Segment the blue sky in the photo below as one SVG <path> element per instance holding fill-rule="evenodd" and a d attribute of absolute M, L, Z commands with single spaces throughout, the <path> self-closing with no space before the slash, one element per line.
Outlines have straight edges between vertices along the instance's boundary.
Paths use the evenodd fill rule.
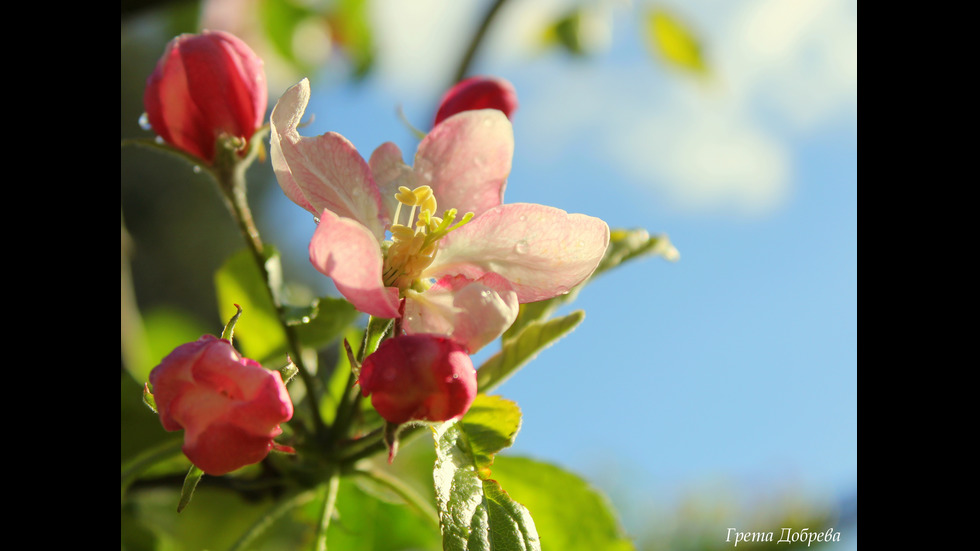
<path fill-rule="evenodd" d="M 473 71 L 505 77 L 515 84 L 520 102 L 514 121 L 516 150 L 505 201 L 542 203 L 603 218 L 612 227 L 644 227 L 652 233 L 667 233 L 682 255 L 676 264 L 654 257 L 630 264 L 589 284 L 572 307 L 586 310 L 585 323 L 497 390 L 522 406 L 525 423 L 512 451 L 561 464 L 597 482 L 617 499 L 666 503 L 715 480 L 750 495 L 781 488 L 802 489 L 816 496 L 841 496 L 857 490 L 857 396 L 856 3 L 833 0 L 703 0 L 660 4 L 687 22 L 704 41 L 711 78 L 705 83 L 665 66 L 646 50 L 639 22 L 648 5 L 640 2 L 595 3 L 596 55 L 586 62 L 535 48 L 533 37 L 539 25 L 569 5 L 565 1 L 513 4 L 502 15 Z M 411 3 L 379 2 L 375 15 L 380 50 L 378 73 L 358 88 L 339 86 L 338 71 L 312 77 L 314 123 L 300 132 L 311 135 L 333 130 L 347 136 L 366 158 L 383 141 L 396 141 L 409 161 L 417 143 L 394 114 L 400 104 L 411 122 L 425 128 L 476 17 L 472 4 L 425 0 Z M 276 240 L 303 253 L 313 228 L 298 207 L 274 193 Z M 275 74 L 270 66 L 271 101 L 304 75 Z"/>

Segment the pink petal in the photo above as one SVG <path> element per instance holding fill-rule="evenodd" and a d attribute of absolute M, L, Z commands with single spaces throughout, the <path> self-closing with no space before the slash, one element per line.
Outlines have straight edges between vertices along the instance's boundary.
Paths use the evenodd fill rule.
<path fill-rule="evenodd" d="M 163 427 L 168 431 L 175 431 L 183 428 L 180 422 L 173 417 L 171 403 L 195 384 L 192 371 L 193 365 L 206 350 L 209 344 L 218 340 L 214 335 L 204 335 L 197 341 L 180 345 L 164 358 L 159 365 L 154 368 L 149 375 L 149 381 L 153 388 L 154 397 Z"/>
<path fill-rule="evenodd" d="M 460 112 L 435 127 L 422 141 L 417 152 L 414 167 L 420 185 L 427 184 L 432 186 L 440 214 L 447 209 L 456 208 L 461 213 L 472 212 L 477 215 L 488 209 L 501 204 L 514 151 L 513 130 L 510 122 L 502 112 L 492 109 Z"/>
<path fill-rule="evenodd" d="M 291 128 L 295 129 L 298 125 L 310 97 L 309 82 L 305 80 L 290 88 L 279 100 L 273 110 L 270 122 L 271 129 L 270 144 L 270 155 L 273 168 L 280 186 L 288 198 L 316 216 L 320 213 L 309 202 L 292 176 L 288 165 L 283 155 L 280 142 L 280 131 Z"/>
<path fill-rule="evenodd" d="M 262 461 L 273 447 L 272 436 L 252 434 L 232 425 L 219 423 L 208 427 L 194 439 L 186 438 L 183 450 L 192 463 L 209 475 L 219 476 L 245 466 Z"/>
<path fill-rule="evenodd" d="M 386 142 L 377 148 L 370 157 L 369 164 L 375 181 L 379 189 L 385 213 L 390 220 L 393 216 L 398 203 L 394 196 L 398 191 L 399 186 L 405 186 L 411 189 L 418 187 L 416 176 L 412 168 L 405 164 L 400 149 L 393 142 Z"/>
<path fill-rule="evenodd" d="M 323 210 L 320 221 L 310 243 L 310 261 L 316 269 L 333 280 L 339 292 L 359 310 L 374 316 L 386 318 L 398 318 L 399 297 L 397 288 L 385 288 L 382 282 L 383 261 L 378 241 L 369 229 L 352 219 L 340 217 L 328 210 Z"/>
<path fill-rule="evenodd" d="M 348 140 L 339 134 L 331 132 L 315 137 L 301 137 L 296 130 L 309 99 L 309 82 L 305 79 L 286 92 L 274 109 L 272 117 L 272 133 L 278 136 L 278 153 L 282 156 L 273 160 L 278 175 L 284 171 L 290 174 L 282 184 L 284 192 L 292 199 L 298 189 L 305 201 L 295 201 L 302 206 L 310 205 L 315 213 L 328 209 L 340 216 L 356 220 L 368 228 L 379 238 L 383 237 L 385 222 L 382 216 L 381 198 L 367 163 Z"/>
<path fill-rule="evenodd" d="M 491 273 L 476 281 L 471 281 L 461 276 L 443 278 L 432 287 L 423 293 L 410 292 L 406 298 L 404 324 L 407 334 L 428 333 L 447 335 L 464 345 L 471 355 L 498 337 L 515 321 L 519 307 L 517 295 L 506 280 L 499 275 Z"/>
<path fill-rule="evenodd" d="M 429 277 L 456 274 L 475 280 L 489 273 L 497 273 L 509 281 L 516 291 L 520 303 L 538 301 L 564 294 L 583 281 L 595 270 L 609 243 L 609 230 L 607 224 L 600 219 L 580 214 L 569 214 L 562 210 L 542 205 L 516 203 L 502 205 L 485 212 L 444 238 L 431 267 L 423 276 Z"/>

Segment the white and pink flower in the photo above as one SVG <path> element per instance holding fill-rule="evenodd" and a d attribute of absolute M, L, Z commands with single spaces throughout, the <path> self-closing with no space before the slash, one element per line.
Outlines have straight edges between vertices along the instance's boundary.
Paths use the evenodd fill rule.
<path fill-rule="evenodd" d="M 420 142 L 412 168 L 404 163 L 400 149 L 390 141 L 378 147 L 366 162 L 347 139 L 333 131 L 316 137 L 300 137 L 297 128 L 311 96 L 306 78 L 281 96 L 271 116 L 271 160 L 284 194 L 320 219 L 309 247 L 312 265 L 333 280 L 339 292 L 361 311 L 377 317 L 400 318 L 406 333 L 443 333 L 464 344 L 471 354 L 500 335 L 516 318 L 519 303 L 538 301 L 565 294 L 592 274 L 609 244 L 609 228 L 601 219 L 536 204 L 502 204 L 514 147 L 512 126 L 506 115 L 497 109 L 467 110 L 444 119 Z"/>

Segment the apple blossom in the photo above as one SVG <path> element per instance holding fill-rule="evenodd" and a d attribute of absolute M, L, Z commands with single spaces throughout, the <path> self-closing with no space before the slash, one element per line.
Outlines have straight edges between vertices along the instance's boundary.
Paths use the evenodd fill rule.
<path fill-rule="evenodd" d="M 419 144 L 413 168 L 404 164 L 399 147 L 389 141 L 376 149 L 367 163 L 348 140 L 333 131 L 316 137 L 301 137 L 296 129 L 310 99 L 309 82 L 305 79 L 281 96 L 271 116 L 271 160 L 284 194 L 320 219 L 308 249 L 313 267 L 333 280 L 339 292 L 361 311 L 382 318 L 402 318 L 406 333 L 444 333 L 461 342 L 472 353 L 498 336 L 515 320 L 519 303 L 538 301 L 566 293 L 593 273 L 609 242 L 609 228 L 601 219 L 536 204 L 501 204 L 513 153 L 513 131 L 509 120 L 499 109 L 464 110 L 440 122 Z M 449 206 L 438 216 L 438 204 Z"/>
<path fill-rule="evenodd" d="M 450 116 L 463 111 L 490 108 L 502 111 L 509 119 L 518 106 L 516 91 L 511 83 L 503 79 L 483 76 L 474 76 L 461 81 L 449 89 L 442 98 L 434 122 L 435 126 Z"/>
<path fill-rule="evenodd" d="M 371 397 L 371 403 L 382 417 L 392 423 L 401 424 L 412 420 L 433 421 L 444 421 L 461 417 L 469 408 L 478 393 L 476 371 L 466 350 L 460 343 L 440 335 L 416 334 L 395 337 L 384 341 L 362 364 L 359 378 L 362 394 Z"/>
<path fill-rule="evenodd" d="M 205 31 L 199 35 L 183 34 L 172 39 L 148 80 L 144 95 L 144 102 L 147 118 L 154 131 L 166 142 L 209 163 L 214 161 L 216 153 L 216 140 L 223 134 L 248 141 L 263 124 L 268 103 L 268 93 L 262 60 L 240 39 L 229 33 L 221 31 Z"/>
<path fill-rule="evenodd" d="M 209 475 L 221 475 L 264 459 L 271 449 L 281 447 L 272 440 L 283 432 L 279 424 L 292 419 L 293 407 L 279 372 L 265 369 L 259 363 L 241 356 L 227 340 L 204 334 L 199 340 L 178 346 L 151 371 L 149 378 L 161 423 L 167 431 L 185 430 L 183 451 L 193 464 Z"/>

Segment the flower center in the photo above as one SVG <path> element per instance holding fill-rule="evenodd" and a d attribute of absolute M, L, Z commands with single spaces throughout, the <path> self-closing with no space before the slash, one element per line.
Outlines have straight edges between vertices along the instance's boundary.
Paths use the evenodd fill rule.
<path fill-rule="evenodd" d="M 391 241 L 387 244 L 383 272 L 383 282 L 386 287 L 395 287 L 402 291 L 411 288 L 421 292 L 428 286 L 418 278 L 421 274 L 432 262 L 438 248 L 438 241 L 447 234 L 469 222 L 475 215 L 471 212 L 465 213 L 457 223 L 457 209 L 450 209 L 444 212 L 442 218 L 434 216 L 437 205 L 431 186 L 423 185 L 412 190 L 402 185 L 395 195 L 398 203 L 391 228 Z M 403 207 L 410 207 L 406 224 L 400 224 Z"/>

